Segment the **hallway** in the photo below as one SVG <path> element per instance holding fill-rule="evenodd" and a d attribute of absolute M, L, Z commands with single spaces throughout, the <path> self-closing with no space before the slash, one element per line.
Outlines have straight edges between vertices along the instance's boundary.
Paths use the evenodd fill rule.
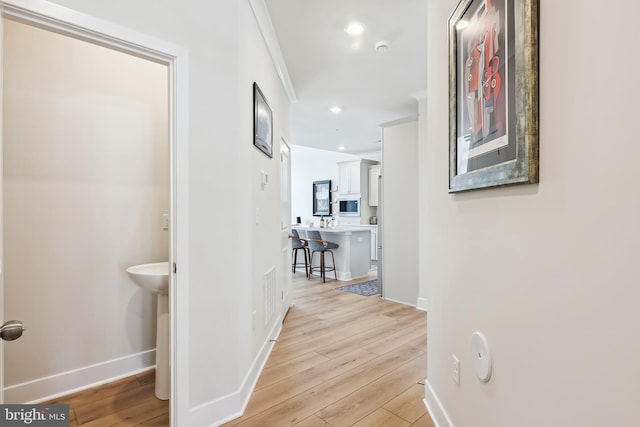
<path fill-rule="evenodd" d="M 279 338 L 260 378 L 243 417 L 224 425 L 229 426 L 386 426 L 413 426 L 434 427 L 423 403 L 424 386 L 420 385 L 426 377 L 426 313 L 407 306 L 381 299 L 377 296 L 365 297 L 334 289 L 346 282 L 329 281 L 324 285 L 318 280 L 308 281 L 301 273 L 293 278 L 294 305 L 289 311 Z"/>

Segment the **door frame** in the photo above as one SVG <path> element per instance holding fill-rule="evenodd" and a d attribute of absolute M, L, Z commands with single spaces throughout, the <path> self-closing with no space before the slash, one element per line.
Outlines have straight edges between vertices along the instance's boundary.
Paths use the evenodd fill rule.
<path fill-rule="evenodd" d="M 185 48 L 43 0 L 0 0 L 0 15 L 6 18 L 129 54 L 167 66 L 169 77 L 168 87 L 169 95 L 169 147 L 170 170 L 169 261 L 173 271 L 170 275 L 170 354 L 171 376 L 170 419 L 171 425 L 180 425 L 180 420 L 187 420 L 189 415 L 188 394 L 188 334 L 184 333 L 188 324 L 188 154 L 188 52 Z M 4 50 L 4 40 L 0 31 L 0 50 Z M 2 253 L 0 249 L 0 272 L 3 276 Z M 0 381 L 3 380 L 3 365 L 0 365 Z M 2 133 L 0 132 L 0 159 L 2 151 Z M 0 292 L 3 291 L 3 277 L 0 277 Z M 3 381 L 0 385 L 0 400 L 4 386 Z M 2 247 L 2 231 L 0 226 L 0 247 Z M 0 293 L 0 305 L 3 305 L 3 293 Z M 183 327 L 179 334 L 178 325 Z M 0 117 L 0 131 L 3 124 Z M 0 97 L 4 93 L 0 87 Z"/>
<path fill-rule="evenodd" d="M 284 216 L 281 214 L 281 241 L 283 247 L 281 265 L 283 265 L 282 282 L 282 309 L 281 318 L 283 323 L 289 310 L 293 306 L 292 293 L 292 274 L 290 273 L 291 259 L 291 242 L 289 236 L 291 233 L 291 226 L 292 222 L 291 217 L 291 148 L 286 139 L 282 136 L 280 150 L 281 172 L 282 174 L 282 157 L 286 151 L 288 158 L 286 183 L 280 176 L 281 187 L 280 194 L 281 203 L 283 201 L 283 196 L 286 196 L 287 204 L 285 208 L 287 211 Z M 281 208 L 283 209 L 282 203 Z"/>

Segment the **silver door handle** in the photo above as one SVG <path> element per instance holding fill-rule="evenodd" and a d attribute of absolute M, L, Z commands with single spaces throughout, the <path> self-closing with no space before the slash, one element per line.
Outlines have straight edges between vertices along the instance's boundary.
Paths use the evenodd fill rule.
<path fill-rule="evenodd" d="M 6 341 L 12 341 L 20 338 L 25 330 L 21 321 L 15 320 L 11 320 L 4 323 L 0 328 L 0 338 Z"/>

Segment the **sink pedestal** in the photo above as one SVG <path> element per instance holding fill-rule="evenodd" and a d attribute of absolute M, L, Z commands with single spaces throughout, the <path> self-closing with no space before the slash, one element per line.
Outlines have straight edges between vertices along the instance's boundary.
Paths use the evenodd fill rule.
<path fill-rule="evenodd" d="M 168 262 L 161 262 L 159 263 L 143 264 L 130 267 L 126 270 L 135 283 L 150 292 L 157 295 L 157 304 L 156 355 L 156 365 L 155 394 L 158 399 L 167 401 L 170 397 L 171 386 L 170 373 L 170 348 L 169 344 L 170 336 L 170 322 L 168 297 L 169 279 L 169 269 Z"/>
<path fill-rule="evenodd" d="M 157 294 L 157 301 L 156 361 L 155 396 L 161 400 L 168 400 L 170 397 L 170 373 L 169 330 L 170 323 L 168 295 L 162 294 Z"/>

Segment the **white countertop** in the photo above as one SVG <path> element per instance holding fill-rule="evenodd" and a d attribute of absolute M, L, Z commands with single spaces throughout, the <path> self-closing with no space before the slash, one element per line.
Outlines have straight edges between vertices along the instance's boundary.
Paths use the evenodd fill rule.
<path fill-rule="evenodd" d="M 300 226 L 296 225 L 296 226 L 291 227 L 300 230 L 316 230 L 322 232 L 332 233 L 355 232 L 370 231 L 371 226 L 349 225 L 339 225 L 334 228 L 321 228 L 318 226 L 311 227 L 305 226 Z"/>

